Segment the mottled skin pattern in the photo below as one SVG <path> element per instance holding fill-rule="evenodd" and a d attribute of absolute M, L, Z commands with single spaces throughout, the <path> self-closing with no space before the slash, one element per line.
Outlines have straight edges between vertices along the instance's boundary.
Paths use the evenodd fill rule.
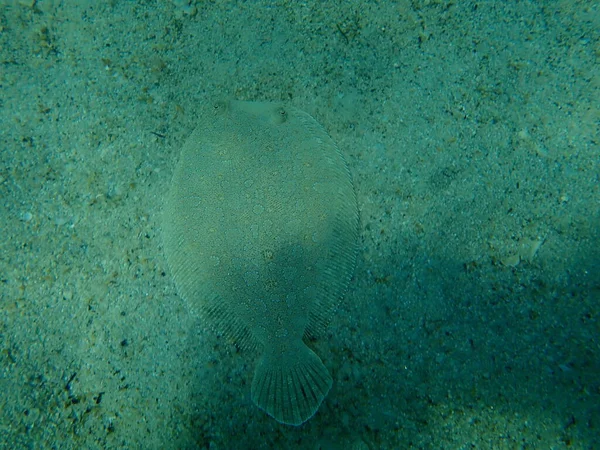
<path fill-rule="evenodd" d="M 350 177 L 340 152 L 325 131 L 306 113 L 277 103 L 217 102 L 205 109 L 198 126 L 184 146 L 165 208 L 164 234 L 166 254 L 180 292 L 193 309 L 217 328 L 230 334 L 243 346 L 259 346 L 263 354 L 257 365 L 252 388 L 253 401 L 280 422 L 299 425 L 314 414 L 331 386 L 331 377 L 319 358 L 303 343 L 303 337 L 318 333 L 326 324 L 347 285 L 354 267 L 357 236 L 357 205 Z"/>

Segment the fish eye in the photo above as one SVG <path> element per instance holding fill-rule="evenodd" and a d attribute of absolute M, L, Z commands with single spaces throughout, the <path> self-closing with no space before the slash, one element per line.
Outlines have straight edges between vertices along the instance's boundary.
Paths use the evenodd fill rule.
<path fill-rule="evenodd" d="M 225 112 L 227 109 L 227 102 L 223 101 L 218 101 L 214 103 L 213 104 L 213 112 L 217 114 Z"/>
<path fill-rule="evenodd" d="M 288 113 L 287 112 L 283 107 L 279 107 L 276 111 L 276 114 L 275 119 L 276 123 L 281 124 L 287 121 L 288 117 Z"/>

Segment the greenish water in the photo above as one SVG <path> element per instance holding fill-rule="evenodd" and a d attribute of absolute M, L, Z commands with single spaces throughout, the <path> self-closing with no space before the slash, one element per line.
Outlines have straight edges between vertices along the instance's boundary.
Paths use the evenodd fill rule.
<path fill-rule="evenodd" d="M 546 1 L 246 2 L 224 1 L 64 2 L 17 0 L 0 2 L 0 448 L 286 449 L 517 448 L 590 449 L 600 447 L 600 167 L 600 6 L 598 1 Z M 279 424 L 252 405 L 250 389 L 256 354 L 239 348 L 192 314 L 177 293 L 164 257 L 160 217 L 180 148 L 196 125 L 196 112 L 214 95 L 261 101 L 283 101 L 310 113 L 335 139 L 352 172 L 360 214 L 359 261 L 348 291 L 324 336 L 310 343 L 333 377 L 333 385 L 316 415 L 299 428 Z"/>

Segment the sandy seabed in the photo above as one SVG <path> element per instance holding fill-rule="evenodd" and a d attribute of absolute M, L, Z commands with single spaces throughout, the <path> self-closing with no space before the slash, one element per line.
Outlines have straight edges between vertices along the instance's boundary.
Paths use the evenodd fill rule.
<path fill-rule="evenodd" d="M 346 1 L 74 1 L 14 0 L 0 2 L 0 449 L 440 449 L 591 449 L 600 447 L 600 7 L 599 1 L 454 1 L 450 0 Z M 299 428 L 280 425 L 251 404 L 250 385 L 255 355 L 240 350 L 193 315 L 178 295 L 161 250 L 161 210 L 181 146 L 195 126 L 195 110 L 215 97 L 288 102 L 310 113 L 328 130 L 345 156 L 353 176 L 360 212 L 360 249 L 355 277 L 326 335 L 313 343 L 334 378 L 334 386 L 315 417 Z"/>

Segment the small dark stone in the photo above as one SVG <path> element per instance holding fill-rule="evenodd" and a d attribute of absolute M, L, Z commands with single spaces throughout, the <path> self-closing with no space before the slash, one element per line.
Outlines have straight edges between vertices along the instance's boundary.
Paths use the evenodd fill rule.
<path fill-rule="evenodd" d="M 97 397 L 94 398 L 96 404 L 100 404 L 101 403 L 104 392 L 100 392 Z"/>

